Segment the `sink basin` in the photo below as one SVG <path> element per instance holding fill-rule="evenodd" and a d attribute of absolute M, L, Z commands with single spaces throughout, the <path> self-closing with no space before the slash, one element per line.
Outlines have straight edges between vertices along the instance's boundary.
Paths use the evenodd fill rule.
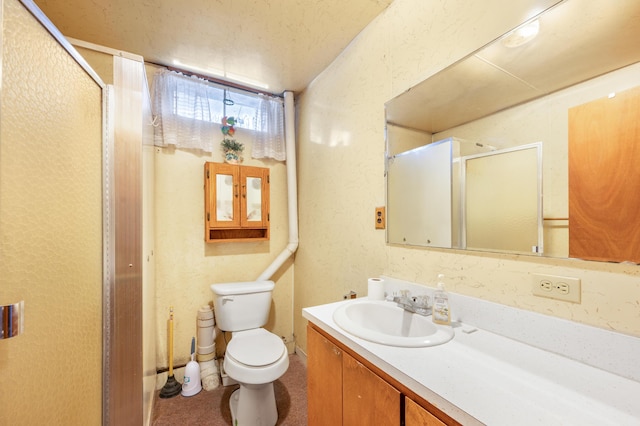
<path fill-rule="evenodd" d="M 334 311 L 333 320 L 338 326 L 347 332 L 357 337 L 373 342 L 391 346 L 404 347 L 422 347 L 433 346 L 445 343 L 452 339 L 454 335 L 453 329 L 449 326 L 434 324 L 430 316 L 425 317 L 417 314 L 408 312 L 391 302 L 381 301 L 358 300 L 346 303 Z"/>

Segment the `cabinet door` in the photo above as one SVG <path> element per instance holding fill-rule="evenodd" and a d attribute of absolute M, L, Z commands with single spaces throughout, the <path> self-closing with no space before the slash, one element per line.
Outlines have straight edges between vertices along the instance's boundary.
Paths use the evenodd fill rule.
<path fill-rule="evenodd" d="M 209 201 L 208 218 L 209 226 L 215 228 L 239 227 L 241 223 L 240 206 L 240 179 L 238 166 L 226 164 L 207 163 L 209 176 Z"/>
<path fill-rule="evenodd" d="M 409 398 L 405 397 L 405 426 L 445 426 L 445 424 L 428 411 Z"/>
<path fill-rule="evenodd" d="M 265 168 L 242 166 L 240 169 L 240 184 L 241 202 L 240 221 L 242 227 L 267 227 L 269 208 L 269 170 Z"/>
<path fill-rule="evenodd" d="M 308 426 L 333 426 L 343 424 L 342 419 L 342 351 L 310 326 L 307 326 L 307 386 L 308 408 Z M 356 425 L 365 423 L 352 423 Z"/>
<path fill-rule="evenodd" d="M 343 417 L 341 425 L 375 425 L 380 426 L 389 425 L 398 426 L 400 422 L 400 392 L 359 362 L 345 352 L 343 356 Z"/>

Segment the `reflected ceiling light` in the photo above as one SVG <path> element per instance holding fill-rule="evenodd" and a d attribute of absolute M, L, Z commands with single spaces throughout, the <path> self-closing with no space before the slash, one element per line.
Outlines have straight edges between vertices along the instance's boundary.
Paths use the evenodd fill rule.
<path fill-rule="evenodd" d="M 518 47 L 523 45 L 534 39 L 537 35 L 539 31 L 540 27 L 539 20 L 536 19 L 516 29 L 510 33 L 502 39 L 502 43 L 505 47 L 512 48 Z"/>
<path fill-rule="evenodd" d="M 210 76 L 217 77 L 230 81 L 247 85 L 253 87 L 264 89 L 268 89 L 268 85 L 258 81 L 254 80 L 241 76 L 235 74 L 227 73 L 221 70 L 209 68 L 205 69 L 194 66 L 188 65 L 183 63 L 178 60 L 173 60 L 173 64 L 178 67 L 197 72 Z"/>

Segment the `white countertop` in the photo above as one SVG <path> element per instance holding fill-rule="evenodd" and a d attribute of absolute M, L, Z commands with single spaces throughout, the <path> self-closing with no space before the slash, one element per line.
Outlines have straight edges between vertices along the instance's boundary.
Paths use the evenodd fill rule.
<path fill-rule="evenodd" d="M 334 310 L 349 300 L 303 309 L 303 316 L 355 352 L 362 356 L 453 418 L 465 425 L 476 424 L 499 425 L 640 425 L 640 382 L 571 359 L 464 323 L 455 328 L 454 340 L 442 345 L 424 348 L 398 348 L 370 342 L 351 335 L 339 328 L 332 319 Z M 640 363 L 640 358 L 635 357 L 635 364 Z"/>

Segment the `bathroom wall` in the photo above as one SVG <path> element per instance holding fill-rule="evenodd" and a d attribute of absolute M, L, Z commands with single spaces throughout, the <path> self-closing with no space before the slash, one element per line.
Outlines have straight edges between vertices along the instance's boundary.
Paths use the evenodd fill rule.
<path fill-rule="evenodd" d="M 306 349 L 305 321 L 300 314 L 303 307 L 341 300 L 344 293 L 352 289 L 365 296 L 367 277 L 383 274 L 432 286 L 437 273 L 444 273 L 451 291 L 626 333 L 640 336 L 640 268 L 636 266 L 562 259 L 398 247 L 385 244 L 385 231 L 374 229 L 374 208 L 385 204 L 384 157 L 384 103 L 419 82 L 496 38 L 541 9 L 556 2 L 527 0 L 508 2 L 497 0 L 471 3 L 463 1 L 425 2 L 418 0 L 395 0 L 393 4 L 365 29 L 321 75 L 299 97 L 297 109 L 299 122 L 298 137 L 301 246 L 296 257 L 295 294 L 295 327 L 298 347 Z M 531 273 L 548 273 L 582 278 L 583 298 L 582 305 L 531 296 Z"/>
<path fill-rule="evenodd" d="M 238 141 L 245 143 L 244 164 L 270 168 L 270 192 L 271 220 L 270 240 L 263 242 L 204 243 L 204 163 L 208 161 L 223 162 L 222 152 L 206 153 L 155 147 L 155 245 L 158 349 L 157 356 L 157 366 L 165 368 L 168 364 L 167 337 L 167 323 L 170 305 L 174 307 L 174 365 L 185 364 L 189 358 L 191 338 L 196 335 L 196 314 L 201 306 L 212 303 L 210 284 L 235 281 L 253 281 L 264 271 L 286 246 L 288 239 L 287 185 L 285 164 L 274 160 L 256 160 L 251 158 L 251 142 L 247 134 L 238 128 L 235 135 Z M 276 284 L 269 321 L 266 328 L 285 339 L 291 352 L 295 349 L 292 339 L 293 325 L 293 263 L 290 258 L 272 278 Z M 217 343 L 218 353 L 224 349 L 224 340 L 220 334 Z M 148 66 L 148 78 L 151 85 L 155 68 Z"/>
<path fill-rule="evenodd" d="M 153 295 L 154 301 L 145 296 L 145 339 L 156 346 L 154 365 L 157 369 L 168 367 L 167 329 L 170 306 L 174 307 L 174 366 L 185 364 L 189 358 L 191 338 L 196 335 L 196 317 L 199 307 L 213 302 L 209 284 L 220 282 L 255 280 L 284 248 L 288 240 L 288 219 L 286 193 L 286 171 L 284 163 L 271 160 L 251 160 L 251 142 L 242 130 L 238 128 L 235 139 L 246 143 L 244 164 L 271 168 L 271 238 L 268 242 L 208 244 L 204 242 L 204 163 L 208 161 L 222 162 L 222 152 L 210 154 L 144 145 L 143 151 L 144 185 L 143 192 L 144 230 L 144 261 L 151 263 L 145 271 L 145 279 L 154 274 L 155 289 L 145 285 L 145 294 Z M 286 340 L 290 352 L 294 351 L 293 332 L 293 263 L 290 258 L 272 279 L 276 282 L 269 322 L 266 327 Z M 107 78 L 112 70 L 110 56 L 88 49 L 78 49 L 92 66 Z M 153 83 L 153 76 L 158 67 L 146 64 L 146 74 L 150 88 Z M 216 348 L 221 353 L 224 348 L 224 339 L 219 335 Z M 151 315 L 153 326 L 147 323 L 147 312 Z M 145 361 L 145 377 L 149 368 Z"/>
<path fill-rule="evenodd" d="M 102 164 L 102 89 L 74 60 L 17 0 L 2 0 L 2 89 L 0 103 L 0 304 L 25 300 L 25 331 L 23 335 L 0 342 L 0 425 L 24 425 L 41 424 L 100 425 L 102 416 Z"/>

